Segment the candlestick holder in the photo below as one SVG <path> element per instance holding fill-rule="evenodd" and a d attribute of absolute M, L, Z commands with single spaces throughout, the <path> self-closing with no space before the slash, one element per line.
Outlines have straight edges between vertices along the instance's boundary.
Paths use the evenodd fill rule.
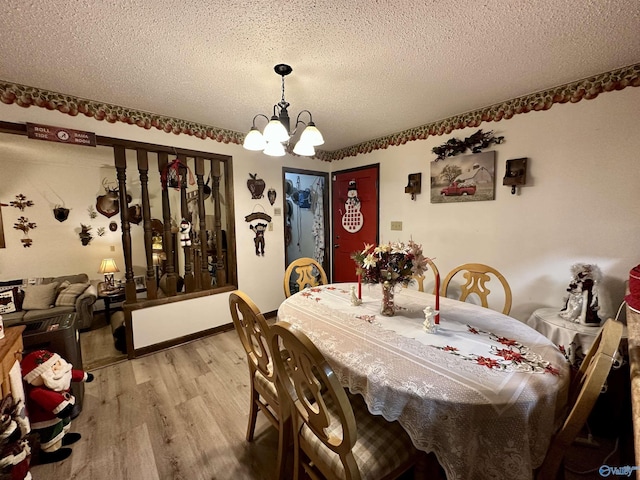
<path fill-rule="evenodd" d="M 351 304 L 354 306 L 358 306 L 362 304 L 362 300 L 360 299 L 356 293 L 356 286 L 351 286 Z"/>

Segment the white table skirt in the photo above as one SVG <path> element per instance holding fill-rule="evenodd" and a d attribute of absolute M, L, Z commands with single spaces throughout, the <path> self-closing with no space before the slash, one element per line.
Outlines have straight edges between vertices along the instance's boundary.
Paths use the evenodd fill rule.
<path fill-rule="evenodd" d="M 409 434 L 417 448 L 436 454 L 449 480 L 504 479 L 530 479 L 534 468 L 542 462 L 560 410 L 565 406 L 569 378 L 568 364 L 560 351 L 545 337 L 519 321 L 495 311 L 445 298 L 440 299 L 441 328 L 438 334 L 428 334 L 421 329 L 426 305 L 434 306 L 434 295 L 401 288 L 396 294 L 396 305 L 401 308 L 394 317 L 379 316 L 381 293 L 380 285 L 363 285 L 363 306 L 351 306 L 349 284 L 339 284 L 307 289 L 285 300 L 278 311 L 278 319 L 291 323 L 308 335 L 326 357 L 343 385 L 352 392 L 363 395 L 371 413 L 384 416 L 389 421 L 398 421 Z M 528 359 L 522 365 L 495 354 L 510 349 L 525 353 Z"/>

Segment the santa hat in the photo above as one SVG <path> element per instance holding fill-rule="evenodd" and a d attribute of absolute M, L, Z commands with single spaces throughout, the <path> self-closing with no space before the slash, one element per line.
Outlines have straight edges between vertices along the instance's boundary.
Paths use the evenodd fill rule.
<path fill-rule="evenodd" d="M 29 384 L 48 370 L 50 370 L 60 359 L 60 355 L 44 350 L 37 350 L 25 356 L 21 363 L 21 367 L 24 380 Z"/>

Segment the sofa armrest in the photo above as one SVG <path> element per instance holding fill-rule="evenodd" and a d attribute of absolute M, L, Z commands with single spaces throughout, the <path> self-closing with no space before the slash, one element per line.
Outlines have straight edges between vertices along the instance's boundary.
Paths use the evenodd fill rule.
<path fill-rule="evenodd" d="M 77 316 L 76 325 L 78 329 L 85 329 L 91 326 L 93 319 L 93 306 L 97 299 L 97 291 L 94 285 L 90 284 L 87 288 L 76 300 L 75 308 Z"/>

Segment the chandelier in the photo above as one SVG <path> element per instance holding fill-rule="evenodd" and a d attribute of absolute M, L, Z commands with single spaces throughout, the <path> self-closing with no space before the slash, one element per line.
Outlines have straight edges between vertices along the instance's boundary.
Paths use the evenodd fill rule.
<path fill-rule="evenodd" d="M 282 96 L 280 101 L 273 106 L 273 114 L 270 119 L 266 115 L 258 114 L 253 118 L 252 126 L 243 143 L 245 149 L 256 151 L 261 151 L 268 156 L 284 156 L 286 152 L 285 147 L 289 145 L 290 139 L 295 135 L 299 125 L 304 125 L 305 127 L 293 149 L 293 153 L 302 156 L 315 156 L 315 147 L 324 144 L 323 136 L 314 124 L 311 113 L 307 110 L 302 110 L 298 115 L 292 132 L 290 132 L 290 118 L 287 110 L 290 105 L 285 99 L 285 77 L 293 71 L 291 66 L 284 64 L 279 64 L 274 67 L 274 71 L 282 77 Z M 261 134 L 256 126 L 256 120 L 259 116 L 269 121 Z M 306 113 L 310 120 L 306 123 L 299 118 Z"/>

